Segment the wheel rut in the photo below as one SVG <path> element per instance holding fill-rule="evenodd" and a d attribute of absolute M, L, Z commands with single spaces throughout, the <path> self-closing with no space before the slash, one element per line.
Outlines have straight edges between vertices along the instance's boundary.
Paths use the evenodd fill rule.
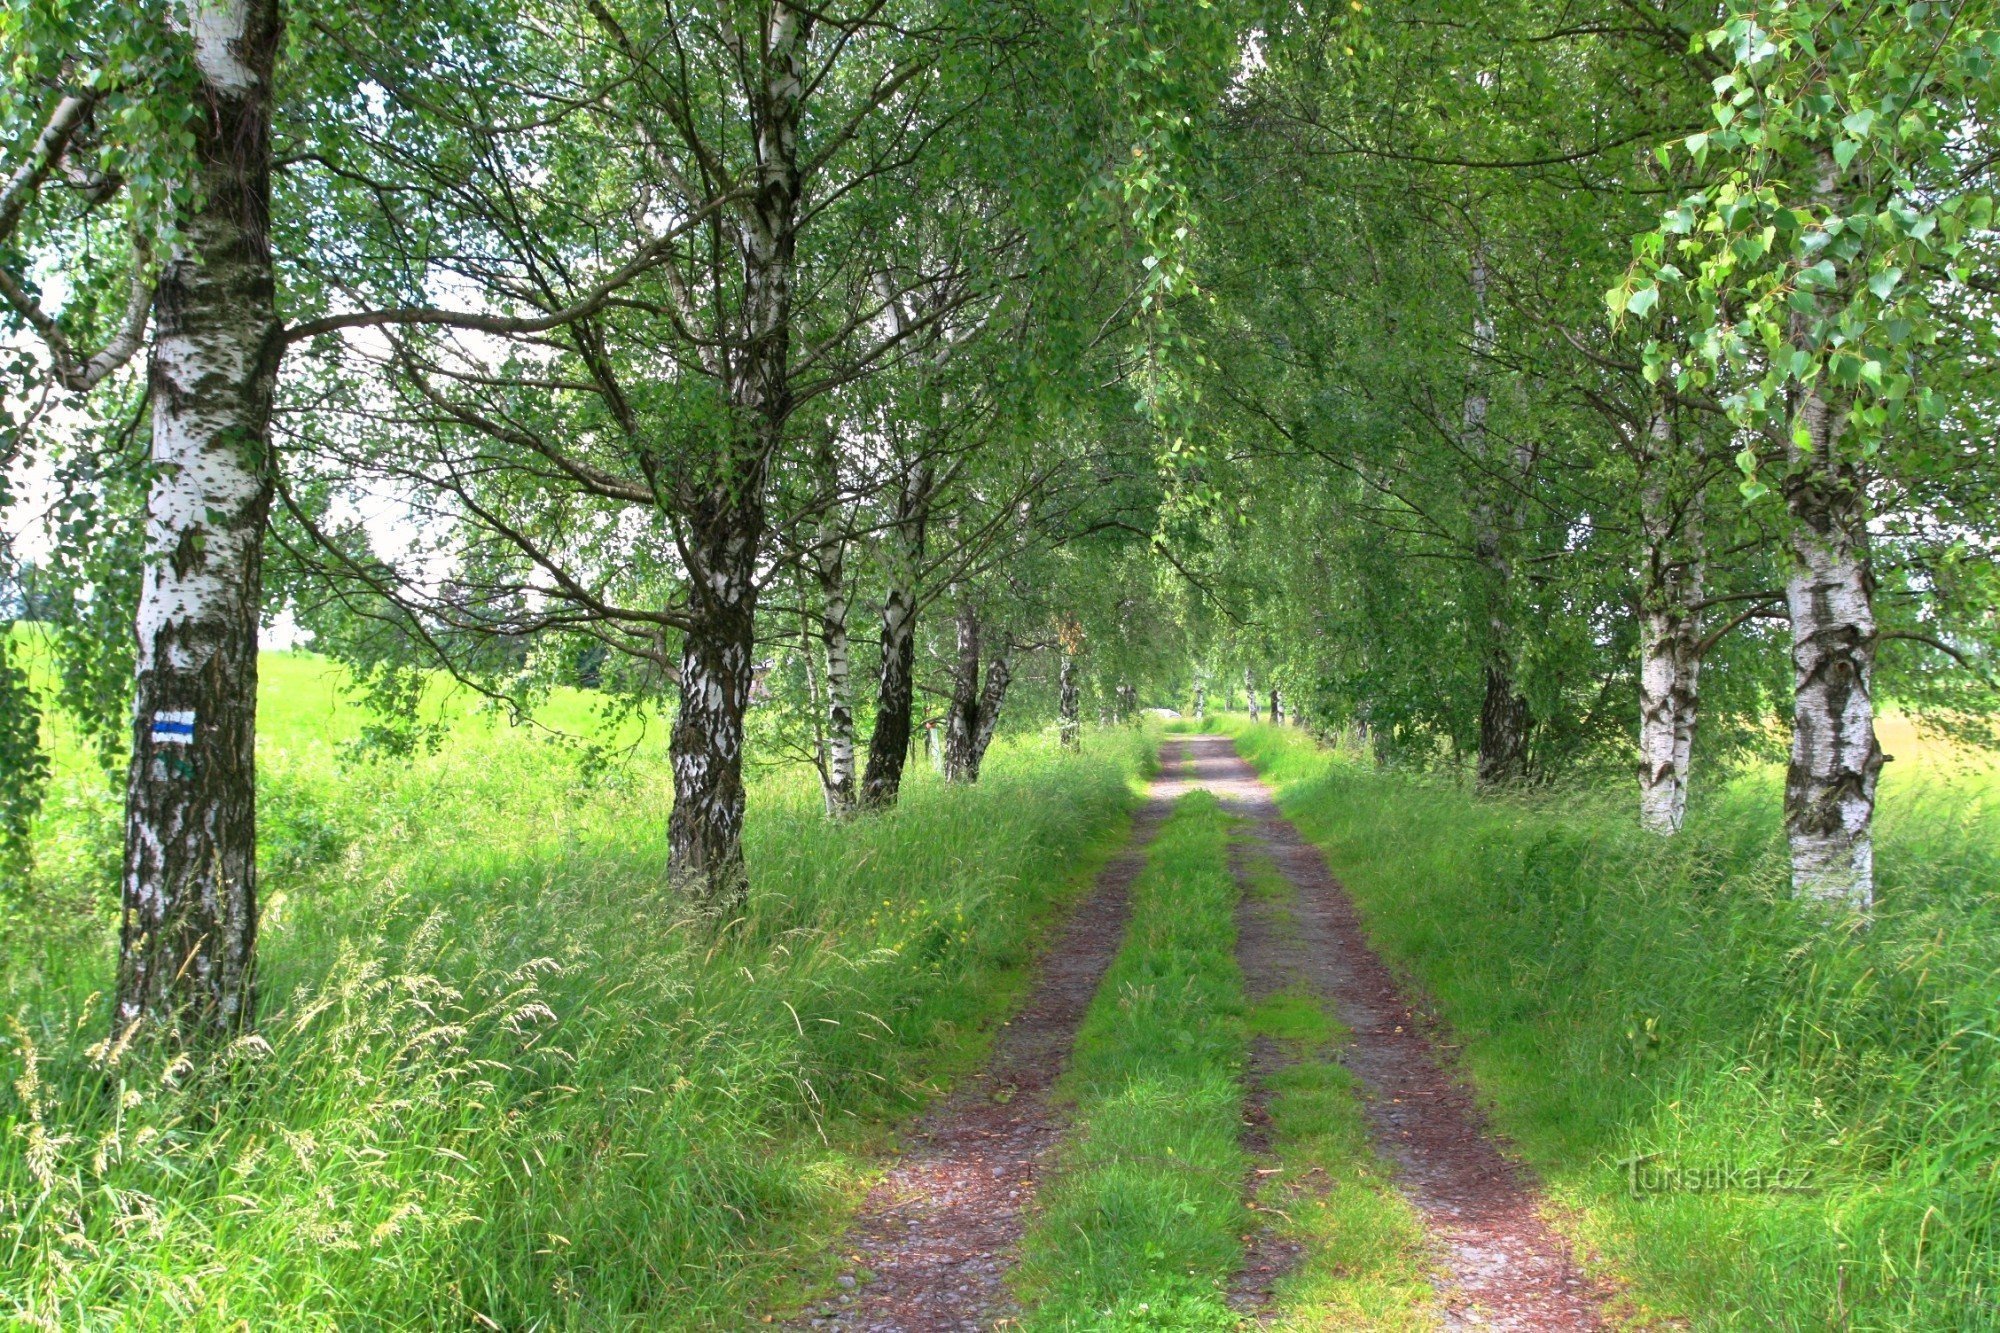
<path fill-rule="evenodd" d="M 1192 737 L 1193 784 L 1213 790 L 1231 812 L 1247 820 L 1249 840 L 1268 856 L 1298 895 L 1281 928 L 1272 909 L 1246 899 L 1239 918 L 1239 957 L 1253 1002 L 1289 985 L 1300 985 L 1324 999 L 1353 1034 L 1338 1058 L 1360 1081 L 1376 1150 L 1397 1168 L 1397 1185 L 1420 1213 L 1440 1270 L 1439 1319 L 1445 1328 L 1561 1333 L 1606 1328 L 1605 1292 L 1576 1266 L 1570 1246 L 1544 1221 L 1541 1195 L 1526 1173 L 1506 1156 L 1467 1088 L 1448 1072 L 1396 978 L 1366 940 L 1353 905 L 1319 853 L 1280 813 L 1270 790 L 1225 737 Z M 1271 1288 L 1298 1255 L 1273 1238 L 1254 1238 L 1232 1302 L 1252 1318 L 1269 1313 Z M 1274 1054 L 1262 1045 L 1253 1053 L 1249 1107 L 1254 1141 L 1259 1110 L 1269 1099 L 1262 1082 L 1278 1066 Z"/>
<path fill-rule="evenodd" d="M 794 1319 L 791 1327 L 841 1333 L 941 1333 L 990 1329 L 1009 1315 L 1011 1304 L 1005 1284 L 1047 1156 L 1068 1128 L 1067 1116 L 1051 1097 L 1083 1017 L 1124 937 L 1131 886 L 1143 866 L 1147 847 L 1183 790 L 1180 742 L 1170 741 L 1162 748 L 1160 773 L 1134 818 L 1131 839 L 1106 866 L 1042 960 L 1025 1007 L 999 1030 L 987 1065 L 918 1118 L 896 1163 L 866 1198 L 840 1250 L 857 1260 L 834 1293 Z"/>

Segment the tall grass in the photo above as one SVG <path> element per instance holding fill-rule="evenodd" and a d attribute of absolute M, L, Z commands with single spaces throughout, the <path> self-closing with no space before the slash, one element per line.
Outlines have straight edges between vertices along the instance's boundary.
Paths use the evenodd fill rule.
<path fill-rule="evenodd" d="M 666 783 L 656 744 L 631 765 L 606 767 L 505 726 L 458 719 L 443 752 L 417 761 L 343 766 L 336 756 L 349 716 L 323 692 L 269 709 L 262 798 L 268 834 L 262 1028 L 217 1060 L 175 1065 L 102 1046 L 107 913 L 57 875 L 44 909 L 71 912 L 0 965 L 10 1020 L 0 1059 L 0 1322 L 50 1328 L 711 1328 L 741 1322 L 746 1302 L 770 1297 L 815 1254 L 865 1185 L 870 1136 L 978 1050 L 981 1031 L 1014 994 L 1040 918 L 1074 892 L 1118 834 L 1148 747 L 1137 733 L 1105 734 L 1073 758 L 1034 738 L 998 749 L 977 789 L 949 789 L 920 773 L 893 815 L 832 826 L 809 785 L 770 775 L 755 784 L 747 850 L 758 892 L 726 932 L 690 928 L 664 882 Z M 307 686 L 281 659 L 266 684 Z M 88 831 L 56 829 L 93 864 Z"/>
<path fill-rule="evenodd" d="M 1902 779 L 1886 788 L 1880 824 L 1881 907 L 1870 929 L 1845 929 L 1789 899 L 1776 791 L 1769 774 L 1754 774 L 1702 794 L 1684 834 L 1664 841 L 1636 830 L 1629 792 L 1572 791 L 1481 802 L 1458 788 L 1374 769 L 1319 749 L 1298 732 L 1230 723 L 1247 755 L 1279 785 L 1289 815 L 1330 854 L 1384 954 L 1416 979 L 1466 1046 L 1466 1060 L 1495 1115 L 1630 1284 L 1637 1307 L 1687 1317 L 1695 1328 L 1958 1330 L 2000 1326 L 2000 833 L 2000 807 L 1989 779 L 1966 773 Z M 1805 1190 L 1772 1190 L 1777 1169 L 1805 1174 Z M 1678 1188 L 1632 1197 L 1632 1159 L 1645 1158 L 1640 1185 Z M 1666 1176 L 1731 1168 L 1759 1177 Z"/>

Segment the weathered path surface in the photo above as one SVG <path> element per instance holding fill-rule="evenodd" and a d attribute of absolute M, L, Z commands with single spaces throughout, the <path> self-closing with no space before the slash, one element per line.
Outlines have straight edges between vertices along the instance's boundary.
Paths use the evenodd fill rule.
<path fill-rule="evenodd" d="M 1066 1116 L 1050 1099 L 1086 1010 L 1123 939 L 1131 884 L 1143 866 L 1146 848 L 1184 789 L 1179 741 L 1169 741 L 1162 751 L 1160 772 L 1136 816 L 1131 841 L 1101 872 L 1090 896 L 1076 908 L 1058 941 L 1041 962 L 1038 979 L 1023 1010 L 999 1031 L 988 1065 L 920 1117 L 897 1164 L 870 1193 L 842 1247 L 873 1279 L 842 1275 L 842 1290 L 801 1315 L 794 1326 L 852 1333 L 940 1333 L 990 1329 L 1011 1307 L 1003 1280 L 1024 1229 L 1024 1210 L 1034 1197 L 1044 1159 L 1066 1128 Z"/>
<path fill-rule="evenodd" d="M 1252 836 L 1299 894 L 1281 923 L 1277 908 L 1246 897 L 1239 916 L 1239 954 L 1252 1002 L 1293 985 L 1328 999 L 1353 1036 L 1339 1058 L 1363 1083 L 1377 1149 L 1399 1168 L 1398 1184 L 1422 1215 L 1443 1271 L 1440 1319 L 1446 1328 L 1556 1333 L 1604 1328 L 1603 1294 L 1573 1264 L 1570 1247 L 1542 1221 L 1536 1189 L 1503 1154 L 1468 1091 L 1447 1073 L 1391 973 L 1366 940 L 1351 902 L 1316 849 L 1280 814 L 1270 791 L 1225 737 L 1192 737 L 1193 784 L 1213 789 L 1231 812 L 1248 819 Z M 1268 1241 L 1253 1244 L 1236 1291 L 1239 1307 L 1254 1314 L 1267 1307 L 1272 1284 L 1297 1256 Z M 1250 1104 L 1253 1136 L 1266 1093 L 1256 1084 L 1275 1067 L 1275 1052 L 1260 1048 L 1253 1059 Z"/>

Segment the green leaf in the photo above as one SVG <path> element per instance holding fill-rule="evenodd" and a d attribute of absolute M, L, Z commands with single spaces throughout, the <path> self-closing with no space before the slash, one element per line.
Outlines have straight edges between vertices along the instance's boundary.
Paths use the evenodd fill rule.
<path fill-rule="evenodd" d="M 1649 285 L 1630 293 L 1626 301 L 1626 312 L 1637 318 L 1643 318 L 1657 303 L 1659 294 L 1657 286 Z"/>

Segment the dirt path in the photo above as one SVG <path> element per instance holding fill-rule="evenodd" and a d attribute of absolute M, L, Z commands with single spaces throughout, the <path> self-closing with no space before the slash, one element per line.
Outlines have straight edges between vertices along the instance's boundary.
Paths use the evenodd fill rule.
<path fill-rule="evenodd" d="M 1274 908 L 1246 898 L 1240 919 L 1239 955 L 1253 1002 L 1287 985 L 1301 985 L 1333 1001 L 1336 1014 L 1354 1033 L 1340 1058 L 1367 1089 L 1367 1109 L 1379 1152 L 1399 1167 L 1399 1185 L 1421 1214 L 1444 1274 L 1441 1317 L 1446 1328 L 1556 1333 L 1604 1328 L 1603 1295 L 1576 1269 L 1569 1246 L 1542 1221 L 1537 1190 L 1503 1154 L 1468 1091 L 1446 1072 L 1389 970 L 1365 939 L 1351 903 L 1321 857 L 1280 814 L 1272 795 L 1226 737 L 1195 737 L 1188 740 L 1195 784 L 1215 791 L 1229 809 L 1251 821 L 1251 833 L 1299 895 L 1282 925 Z M 1253 1246 L 1236 1292 L 1240 1307 L 1254 1313 L 1267 1305 L 1270 1286 L 1296 1256 L 1266 1241 Z M 1274 1053 L 1260 1048 L 1253 1060 L 1250 1106 L 1253 1132 L 1266 1095 L 1255 1084 L 1273 1068 Z"/>
<path fill-rule="evenodd" d="M 1052 1086 L 1065 1068 L 1077 1029 L 1124 935 L 1130 887 L 1144 863 L 1145 850 L 1183 790 L 1179 742 L 1168 741 L 1161 754 L 1161 772 L 1136 816 L 1131 841 L 1100 873 L 1091 895 L 1074 911 L 1060 938 L 1041 962 L 1038 979 L 1022 1011 L 999 1031 L 988 1065 L 919 1118 L 897 1163 L 870 1194 L 841 1247 L 871 1279 L 851 1270 L 840 1277 L 840 1290 L 799 1317 L 793 1327 L 857 1333 L 939 1333 L 990 1329 L 1011 1306 L 1003 1281 L 1023 1231 L 1025 1207 L 1033 1200 L 1045 1155 L 1059 1142 L 1067 1118 L 1051 1101 Z"/>

